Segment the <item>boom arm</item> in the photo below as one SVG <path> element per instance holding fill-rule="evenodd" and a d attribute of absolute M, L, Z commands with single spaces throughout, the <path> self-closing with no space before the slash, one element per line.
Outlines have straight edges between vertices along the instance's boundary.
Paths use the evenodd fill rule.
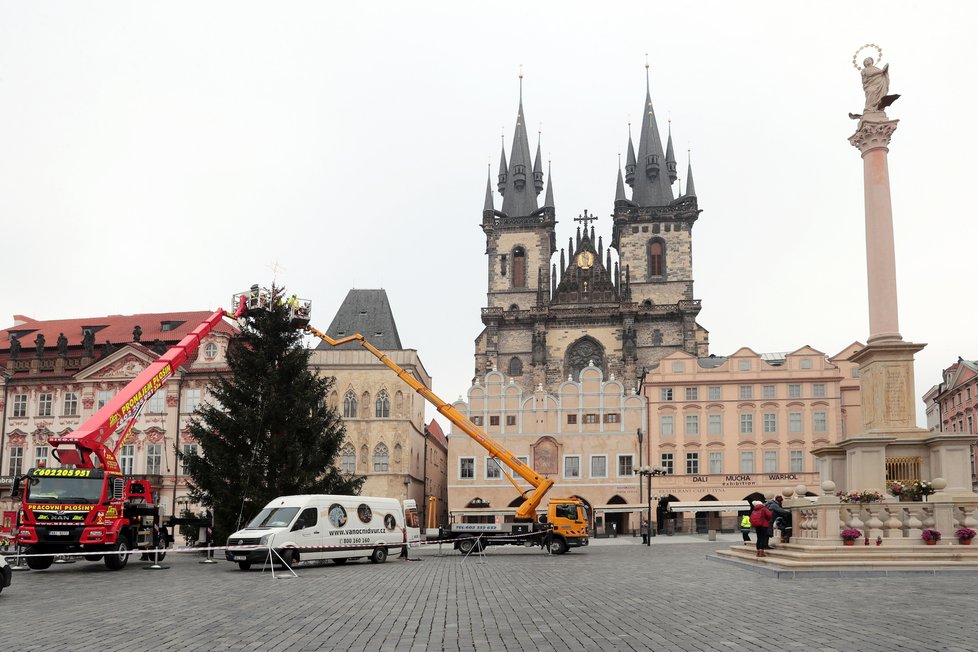
<path fill-rule="evenodd" d="M 245 310 L 246 299 L 243 294 L 233 315 L 224 309 L 218 309 L 192 332 L 148 366 L 79 428 L 68 435 L 49 438 L 49 442 L 57 446 L 67 445 L 54 449 L 54 455 L 62 464 L 85 468 L 95 468 L 90 454 L 95 454 L 102 468 L 110 472 L 121 472 L 115 455 L 125 442 L 141 408 L 163 385 L 197 348 L 204 337 L 220 324 L 226 315 L 237 319 Z M 111 447 L 106 442 L 122 425 L 124 430 Z"/>
<path fill-rule="evenodd" d="M 520 519 L 533 519 L 537 508 L 545 495 L 553 485 L 553 481 L 538 474 L 480 428 L 474 424 L 451 405 L 447 404 L 402 368 L 368 342 L 360 333 L 338 339 L 334 339 L 307 324 L 303 328 L 333 347 L 346 343 L 356 341 L 392 370 L 406 383 L 430 403 L 443 415 L 489 452 L 492 457 L 498 460 L 533 486 L 533 490 L 516 510 L 516 517 Z"/>

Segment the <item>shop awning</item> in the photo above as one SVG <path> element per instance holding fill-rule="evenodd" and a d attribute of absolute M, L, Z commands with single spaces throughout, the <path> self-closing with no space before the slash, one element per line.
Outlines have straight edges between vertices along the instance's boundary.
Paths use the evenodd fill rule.
<path fill-rule="evenodd" d="M 638 504 L 602 504 L 600 505 L 593 505 L 592 509 L 595 513 L 599 512 L 608 513 L 622 513 L 645 512 L 649 509 L 648 505 Z"/>
<path fill-rule="evenodd" d="M 737 501 L 707 501 L 685 502 L 668 502 L 669 511 L 674 512 L 733 512 L 748 511 L 751 505 L 745 500 Z"/>

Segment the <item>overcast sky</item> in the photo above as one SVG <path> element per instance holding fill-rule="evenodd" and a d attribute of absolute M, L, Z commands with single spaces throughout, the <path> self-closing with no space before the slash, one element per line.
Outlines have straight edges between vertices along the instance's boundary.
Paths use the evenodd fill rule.
<path fill-rule="evenodd" d="M 586 209 L 600 217 L 596 231 L 609 241 L 618 157 L 625 150 L 629 118 L 637 139 L 645 91 L 645 55 L 649 57 L 653 101 L 663 131 L 670 115 L 683 178 L 690 148 L 701 215 L 693 231 L 695 296 L 704 302 L 698 321 L 710 331 L 711 351 L 722 356 L 746 345 L 759 352 L 790 351 L 807 344 L 830 355 L 868 336 L 861 156 L 847 141 L 857 125 L 846 114 L 861 111 L 864 96 L 851 56 L 863 43 L 879 43 L 891 68 L 890 92 L 903 94 L 888 114 L 901 120 L 889 152 L 903 338 L 929 344 L 916 358 L 916 396 L 921 396 L 959 356 L 974 360 L 976 215 L 967 194 L 974 188 L 978 131 L 969 122 L 975 106 L 977 3 L 956 2 L 686 3 L 462 2 L 12 2 L 0 1 L 0 238 L 3 260 L 0 325 L 10 327 L 14 313 L 42 319 L 216 308 L 254 282 L 278 282 L 314 302 L 314 324 L 325 330 L 350 287 L 387 289 L 404 347 L 417 349 L 440 395 L 449 402 L 467 391 L 474 373 L 474 340 L 481 330 L 480 308 L 486 305 L 485 239 L 480 226 L 488 161 L 497 175 L 501 129 L 510 148 L 518 100 L 518 68 L 524 65 L 524 110 L 531 133 L 541 129 L 544 157 L 552 160 L 559 246 L 574 232 L 572 219 Z"/>

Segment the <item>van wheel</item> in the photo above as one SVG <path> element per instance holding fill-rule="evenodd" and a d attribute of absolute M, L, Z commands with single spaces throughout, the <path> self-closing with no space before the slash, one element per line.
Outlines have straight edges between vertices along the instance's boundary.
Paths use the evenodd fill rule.
<path fill-rule="evenodd" d="M 293 567 L 299 562 L 299 554 L 297 550 L 292 549 L 288 549 L 283 551 L 281 555 L 282 561 L 277 563 L 284 566 Z"/>
<path fill-rule="evenodd" d="M 458 542 L 458 549 L 463 555 L 467 555 L 474 551 L 474 552 L 478 553 L 483 550 L 483 545 L 475 540 L 471 539 L 468 539 Z"/>
<path fill-rule="evenodd" d="M 52 564 L 54 559 L 53 556 L 45 557 L 32 557 L 28 556 L 26 560 L 28 567 L 33 570 L 43 570 L 49 568 Z M 41 554 L 45 552 L 42 548 L 35 546 L 30 546 L 25 551 L 25 555 Z"/>
<path fill-rule="evenodd" d="M 388 550 L 384 547 L 377 547 L 373 552 L 369 559 L 373 563 L 384 563 L 388 556 Z"/>
<path fill-rule="evenodd" d="M 125 567 L 129 559 L 129 547 L 128 542 L 125 536 L 119 536 L 115 545 L 112 547 L 111 552 L 117 554 L 106 554 L 104 558 L 105 566 L 110 570 L 120 570 Z"/>
<path fill-rule="evenodd" d="M 558 555 L 566 553 L 568 549 L 568 545 L 564 539 L 560 537 L 553 537 L 549 544 L 549 552 L 552 554 L 556 554 Z"/>
<path fill-rule="evenodd" d="M 238 562 L 239 569 L 243 571 L 247 571 L 250 570 L 251 566 L 251 562 L 241 561 L 243 562 Z"/>
<path fill-rule="evenodd" d="M 346 563 L 348 560 L 348 558 L 337 558 L 333 560 L 334 564 L 338 565 L 342 565 Z"/>

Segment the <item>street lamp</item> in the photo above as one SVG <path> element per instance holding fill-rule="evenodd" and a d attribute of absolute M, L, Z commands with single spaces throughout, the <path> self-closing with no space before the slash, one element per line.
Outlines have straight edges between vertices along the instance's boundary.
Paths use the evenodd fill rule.
<path fill-rule="evenodd" d="M 652 504 L 653 500 L 652 491 L 652 477 L 666 474 L 666 470 L 658 465 L 653 466 L 641 466 L 635 469 L 634 473 L 648 479 L 648 514 L 647 521 L 649 530 L 646 545 L 651 545 L 651 539 L 654 534 L 654 523 L 652 517 Z"/>

